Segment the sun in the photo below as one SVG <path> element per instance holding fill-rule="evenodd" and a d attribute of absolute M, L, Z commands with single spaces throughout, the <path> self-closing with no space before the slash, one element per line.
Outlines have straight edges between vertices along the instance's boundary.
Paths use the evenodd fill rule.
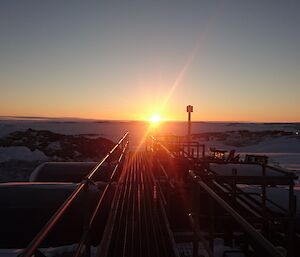
<path fill-rule="evenodd" d="M 151 122 L 154 123 L 159 123 L 161 120 L 160 116 L 157 114 L 153 114 L 150 119 Z"/>

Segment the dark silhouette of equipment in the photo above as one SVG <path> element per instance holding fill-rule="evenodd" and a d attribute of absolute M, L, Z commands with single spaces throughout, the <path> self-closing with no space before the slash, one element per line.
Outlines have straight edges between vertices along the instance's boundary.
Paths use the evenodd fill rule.
<path fill-rule="evenodd" d="M 205 154 L 205 146 L 195 142 L 186 142 L 186 138 L 161 136 L 156 138 L 151 135 L 147 141 L 145 151 L 128 151 L 129 138 L 127 132 L 105 157 L 92 168 L 87 164 L 46 164 L 35 171 L 31 177 L 31 182 L 23 183 L 4 183 L 0 185 L 1 231 L 5 237 L 1 237 L 0 244 L 2 248 L 22 248 L 20 257 L 44 256 L 43 247 L 55 247 L 63 245 L 75 245 L 70 256 L 91 256 L 91 248 L 95 247 L 95 255 L 103 257 L 124 256 L 136 257 L 140 256 L 167 257 L 191 256 L 198 257 L 200 252 L 210 257 L 214 256 L 216 239 L 222 239 L 224 248 L 223 256 L 229 256 L 234 253 L 247 256 L 265 256 L 278 257 L 299 255 L 299 245 L 300 218 L 296 213 L 296 199 L 294 191 L 294 181 L 297 177 L 294 173 L 281 168 L 268 165 L 265 158 L 249 155 L 243 163 L 233 149 L 227 156 L 225 150 L 210 148 L 210 157 Z M 285 201 L 281 203 L 277 197 L 270 197 L 275 193 L 285 196 Z M 183 243 L 192 245 L 188 254 L 182 248 Z M 50 182 L 51 177 L 56 182 Z"/>

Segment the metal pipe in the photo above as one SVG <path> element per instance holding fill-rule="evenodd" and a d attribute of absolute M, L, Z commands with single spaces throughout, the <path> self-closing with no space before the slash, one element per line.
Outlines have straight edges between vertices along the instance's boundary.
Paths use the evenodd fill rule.
<path fill-rule="evenodd" d="M 79 242 L 75 252 L 73 256 L 74 257 L 79 257 L 81 254 L 82 249 L 86 240 L 88 236 L 88 232 L 86 231 L 85 231 L 82 236 Z"/>
<path fill-rule="evenodd" d="M 89 180 L 92 179 L 94 175 L 97 171 L 100 166 L 103 165 L 103 164 L 108 158 L 116 149 L 116 148 L 120 146 L 124 139 L 128 136 L 129 132 L 127 132 L 119 141 L 106 155 L 92 170 L 87 176 L 88 181 Z"/>
<path fill-rule="evenodd" d="M 52 229 L 53 228 L 69 206 L 73 203 L 73 201 L 77 196 L 84 188 L 86 185 L 86 183 L 82 183 L 77 186 L 77 187 L 67 199 L 55 213 L 30 243 L 23 253 L 20 255 L 23 257 L 31 257 L 35 252 L 38 247 Z"/>
<path fill-rule="evenodd" d="M 290 257 L 294 255 L 294 247 L 295 241 L 294 237 L 295 231 L 295 220 L 296 204 L 294 192 L 294 183 L 291 183 L 289 186 L 289 215 L 288 234 L 288 252 L 287 256 Z"/>
<path fill-rule="evenodd" d="M 20 256 L 25 257 L 30 257 L 34 254 L 36 250 L 49 233 L 60 219 L 65 212 L 68 208 L 74 201 L 75 199 L 84 188 L 87 187 L 91 180 L 98 170 L 99 168 L 108 158 L 123 142 L 127 137 L 129 133 L 127 132 L 102 160 L 96 165 L 88 175 L 76 188 L 72 193 L 52 216 L 49 220 L 43 227 L 30 243 L 23 253 L 20 254 Z"/>
<path fill-rule="evenodd" d="M 276 257 L 283 257 L 283 255 L 276 249 L 274 245 L 263 236 L 255 230 L 256 229 L 252 226 L 239 214 L 229 205 L 220 197 L 208 186 L 202 181 L 198 179 L 200 178 L 192 171 L 189 171 L 190 175 L 193 179 L 197 180 L 197 182 L 215 201 L 230 214 L 235 221 L 241 226 L 252 239 L 252 240 L 269 254 L 269 256 Z"/>
<path fill-rule="evenodd" d="M 189 219 L 192 226 L 194 235 L 193 250 L 193 257 L 196 256 L 198 256 L 198 250 L 196 253 L 195 249 L 198 245 L 199 244 L 195 244 L 196 238 L 199 240 L 201 240 L 202 244 L 204 247 L 209 256 L 209 257 L 213 257 L 214 256 L 213 252 L 210 247 L 207 243 L 204 237 L 199 231 L 198 224 L 195 219 L 193 214 L 191 212 L 189 215 Z"/>

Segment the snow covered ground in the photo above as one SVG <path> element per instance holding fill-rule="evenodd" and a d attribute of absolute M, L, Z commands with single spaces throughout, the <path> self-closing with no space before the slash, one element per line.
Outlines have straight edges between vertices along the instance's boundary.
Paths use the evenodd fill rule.
<path fill-rule="evenodd" d="M 211 136 L 204 138 L 193 139 L 206 144 L 206 149 L 211 146 L 221 149 L 228 150 L 234 149 L 242 155 L 249 153 L 263 154 L 270 157 L 271 162 L 300 172 L 300 123 L 258 123 L 194 122 L 192 125 L 192 134 L 210 133 L 219 132 L 219 137 Z M 137 147 L 146 133 L 150 131 L 154 133 L 178 135 L 185 136 L 187 129 L 186 122 L 166 122 L 152 128 L 147 122 L 125 121 L 97 121 L 93 120 L 63 119 L 16 119 L 0 118 L 0 138 L 6 136 L 15 131 L 24 131 L 30 128 L 37 130 L 46 130 L 67 135 L 75 135 L 84 134 L 90 137 L 99 136 L 107 138 L 116 142 L 125 132 L 129 131 L 130 135 L 130 145 L 132 149 Z M 11 159 L 26 160 L 44 160 L 46 156 L 36 150 L 32 152 L 24 147 L 10 147 L 6 148 L 0 147 L 0 162 L 4 162 Z M 283 131 L 291 133 L 292 135 L 256 137 L 254 132 L 249 143 L 245 145 L 245 139 L 239 136 L 238 131 L 248 131 L 252 132 L 267 131 Z M 226 140 L 221 140 L 222 133 L 230 134 Z"/>
<path fill-rule="evenodd" d="M 198 141 L 205 144 L 207 149 L 210 147 L 215 147 L 218 149 L 223 149 L 229 151 L 233 149 L 243 157 L 247 154 L 256 154 L 265 155 L 269 157 L 270 163 L 275 165 L 279 165 L 286 168 L 300 172 L 300 136 L 298 139 L 295 137 L 283 137 L 279 138 L 266 138 L 261 142 L 258 143 L 240 147 L 227 145 L 222 141 L 220 141 L 213 139 L 208 141 L 200 140 Z"/>
<path fill-rule="evenodd" d="M 0 147 L 0 162 L 10 161 L 14 160 L 31 161 L 42 160 L 46 160 L 48 159 L 46 155 L 42 152 L 38 150 L 31 151 L 29 148 L 22 146 L 16 146 L 14 147 Z"/>

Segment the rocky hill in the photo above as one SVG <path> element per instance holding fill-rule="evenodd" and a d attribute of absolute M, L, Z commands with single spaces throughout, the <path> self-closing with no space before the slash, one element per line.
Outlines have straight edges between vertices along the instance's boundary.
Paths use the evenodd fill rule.
<path fill-rule="evenodd" d="M 32 151 L 36 151 L 37 150 L 43 153 L 49 160 L 70 161 L 97 161 L 107 153 L 115 144 L 115 143 L 110 140 L 100 137 L 91 138 L 91 137 L 83 135 L 64 135 L 45 130 L 38 130 L 28 129 L 25 131 L 16 131 L 11 133 L 7 136 L 0 139 L 0 147 L 26 147 Z"/>

